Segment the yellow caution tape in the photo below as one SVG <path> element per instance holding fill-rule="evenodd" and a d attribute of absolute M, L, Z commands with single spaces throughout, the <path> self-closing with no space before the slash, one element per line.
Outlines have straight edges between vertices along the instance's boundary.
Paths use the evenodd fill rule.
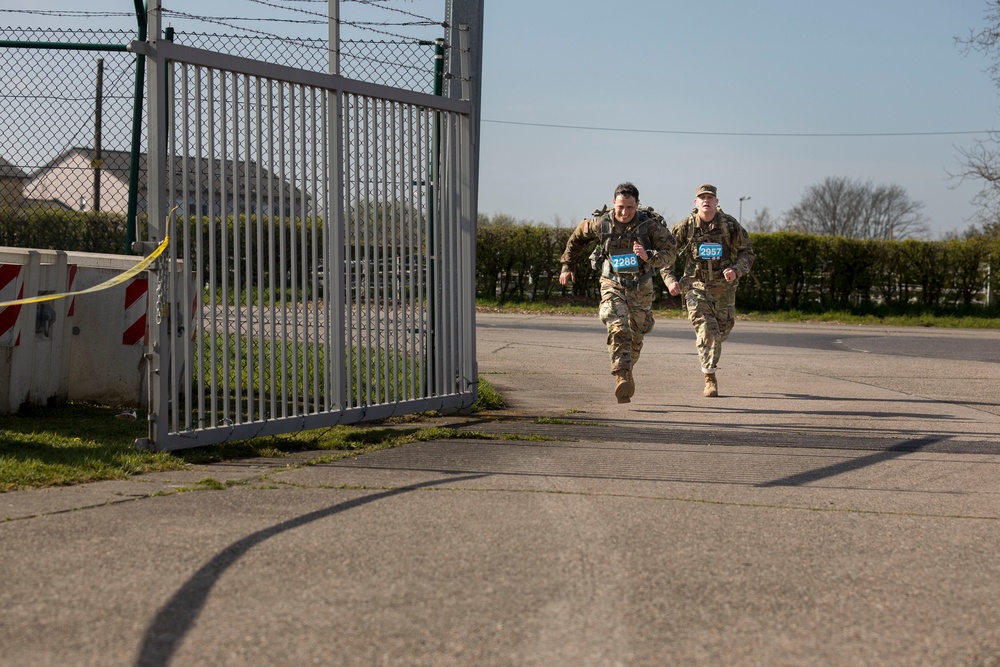
<path fill-rule="evenodd" d="M 5 302 L 0 302 L 0 308 L 16 305 L 21 305 L 42 302 L 104 290 L 127 281 L 148 268 L 165 250 L 169 241 L 169 235 L 167 235 L 155 250 L 148 256 L 127 271 L 104 282 L 86 289 L 64 293 L 52 294 Z"/>

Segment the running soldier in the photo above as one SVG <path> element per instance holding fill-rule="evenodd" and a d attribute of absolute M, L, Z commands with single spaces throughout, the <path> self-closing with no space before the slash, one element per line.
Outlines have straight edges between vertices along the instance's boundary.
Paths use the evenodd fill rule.
<path fill-rule="evenodd" d="M 654 299 L 653 278 L 657 270 L 673 265 L 676 257 L 676 244 L 662 217 L 650 207 L 639 208 L 639 192 L 635 185 L 627 182 L 619 185 L 614 192 L 613 211 L 606 207 L 594 212 L 594 217 L 582 221 L 571 234 L 561 257 L 562 267 L 559 281 L 564 286 L 571 284 L 575 277 L 570 267 L 583 249 L 593 242 L 599 242 L 591 256 L 591 262 L 601 273 L 599 318 L 607 326 L 611 373 L 615 378 L 615 395 L 618 403 L 629 403 L 636 390 L 632 371 L 642 349 L 644 335 L 653 328 L 652 304 Z"/>
<path fill-rule="evenodd" d="M 660 271 L 671 296 L 683 293 L 688 316 L 696 331 L 696 344 L 705 381 L 704 397 L 718 397 L 716 372 L 722 349 L 722 344 L 728 337 L 735 324 L 735 301 L 739 278 L 749 275 L 755 256 L 748 233 L 734 217 L 724 213 L 718 205 L 717 187 L 706 183 L 697 189 L 694 210 L 690 216 L 675 225 L 672 230 L 681 253 L 685 254 L 685 271 L 680 283 L 675 276 L 673 262 Z"/>

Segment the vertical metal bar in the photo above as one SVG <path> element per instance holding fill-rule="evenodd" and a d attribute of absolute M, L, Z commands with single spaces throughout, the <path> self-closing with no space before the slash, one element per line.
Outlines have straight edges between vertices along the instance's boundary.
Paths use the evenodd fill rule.
<path fill-rule="evenodd" d="M 362 167 L 362 146 L 361 139 L 367 129 L 362 125 L 361 100 L 358 95 L 351 95 L 351 101 L 354 118 L 352 129 L 354 133 L 354 154 L 351 161 L 351 169 L 354 175 L 353 184 L 353 202 L 355 213 L 352 228 L 354 255 L 353 259 L 354 295 L 352 314 L 355 320 L 351 322 L 352 340 L 352 351 L 354 358 L 354 383 L 351 389 L 352 399 L 350 405 L 357 406 L 362 404 L 361 394 L 364 377 L 361 370 L 361 363 L 364 354 L 362 332 L 362 313 L 364 293 L 367 289 L 365 282 L 364 259 L 362 252 L 361 240 L 364 221 L 364 196 L 361 189 Z"/>
<path fill-rule="evenodd" d="M 167 71 L 166 113 L 169 119 L 167 125 L 166 149 L 164 153 L 165 177 L 168 204 L 173 201 L 174 167 L 176 150 L 177 120 L 172 118 L 178 105 L 172 94 L 175 66 L 170 66 Z M 171 331 L 166 342 L 161 341 L 161 346 L 169 345 L 170 353 L 168 388 L 170 418 L 169 422 L 172 430 L 176 430 L 181 421 L 181 408 L 178 366 L 186 364 L 186 356 L 178 363 L 178 347 Z M 169 258 L 161 267 L 160 271 L 166 271 L 172 277 L 178 266 L 183 266 L 183 245 L 179 251 L 177 236 L 167 252 Z M 171 211 L 165 215 L 164 226 L 165 234 L 170 234 L 174 215 Z M 174 297 L 176 283 L 171 283 L 171 287 L 166 295 L 168 312 L 173 311 L 170 302 Z M 148 285 L 150 299 L 156 293 L 158 298 L 163 297 L 153 285 Z M 158 277 L 158 284 L 165 276 L 161 273 Z M 180 111 L 183 116 L 185 110 L 182 105 Z M 181 65 L 181 71 L 186 73 L 186 68 Z M 187 399 L 190 395 L 189 391 L 184 394 Z M 189 422 L 189 416 L 185 414 L 185 420 Z"/>
<path fill-rule="evenodd" d="M 422 108 L 418 113 L 420 127 L 415 142 L 419 147 L 420 171 L 424 185 L 421 194 L 420 223 L 417 227 L 421 262 L 419 278 L 420 282 L 420 295 L 423 302 L 420 310 L 421 320 L 421 334 L 418 338 L 420 347 L 419 356 L 421 363 L 420 379 L 421 395 L 425 397 L 433 396 L 432 379 L 433 375 L 431 365 L 433 361 L 430 344 L 432 339 L 430 330 L 433 325 L 430 315 L 433 296 L 431 263 L 433 252 L 428 231 L 430 224 L 431 194 L 432 190 L 430 183 L 431 176 L 428 168 L 430 152 L 430 137 L 429 132 L 431 111 Z"/>
<path fill-rule="evenodd" d="M 345 189 L 346 176 L 344 172 L 345 156 L 346 124 L 343 112 L 343 93 L 339 90 L 330 91 L 327 113 L 328 120 L 323 145 L 332 147 L 326 160 L 328 171 L 326 199 L 328 206 L 324 222 L 330 237 L 324 249 L 331 254 L 325 263 L 326 289 L 330 294 L 327 299 L 330 312 L 328 339 L 329 343 L 328 364 L 331 369 L 330 390 L 333 396 L 331 406 L 343 410 L 347 404 L 345 389 L 345 374 L 350 346 L 346 338 L 346 306 L 348 299 L 349 277 L 345 249 L 345 229 L 348 223 Z"/>
<path fill-rule="evenodd" d="M 392 252 L 391 308 L 387 309 L 392 313 L 391 364 L 392 392 L 388 399 L 395 401 L 400 401 L 401 371 L 400 363 L 402 359 L 400 325 L 400 305 L 401 293 L 404 286 L 405 267 L 399 251 L 399 226 L 398 205 L 402 196 L 403 173 L 399 139 L 400 125 L 400 105 L 393 101 L 390 106 L 389 119 L 391 125 L 388 133 L 391 139 L 388 155 L 392 161 L 391 180 L 387 202 L 390 231 L 390 245 Z"/>
<path fill-rule="evenodd" d="M 416 244 L 416 222 L 415 209 L 418 202 L 413 193 L 421 188 L 421 175 L 418 168 L 419 160 L 413 159 L 416 140 L 414 109 L 412 105 L 404 105 L 402 133 L 404 164 L 404 176 L 406 180 L 404 207 L 401 213 L 403 229 L 405 234 L 404 243 L 407 271 L 407 281 L 402 312 L 405 321 L 406 341 L 406 376 L 408 380 L 406 398 L 413 398 L 417 397 L 417 356 L 419 336 L 424 334 L 417 321 L 416 310 L 420 295 L 419 286 L 419 248 Z"/>
<path fill-rule="evenodd" d="M 462 100 L 473 100 L 473 78 L 476 78 L 476 104 L 472 105 L 469 117 L 459 118 L 461 130 L 459 140 L 461 164 L 460 173 L 461 179 L 458 184 L 461 209 L 459 213 L 465 240 L 460 256 L 465 260 L 461 283 L 464 287 L 465 295 L 459 311 L 463 313 L 465 349 L 464 367 L 468 369 L 467 383 L 460 388 L 471 393 L 467 404 L 473 404 L 478 398 L 478 375 L 476 338 L 475 279 L 477 227 L 478 223 L 476 205 L 478 195 L 477 186 L 478 123 L 477 119 L 480 85 L 478 71 L 474 73 L 470 45 L 470 24 L 460 21 L 459 26 L 460 66 L 462 83 L 461 90 Z M 480 60 L 482 25 L 482 2 L 478 2 L 476 30 L 480 45 L 476 55 L 477 66 Z"/>
<path fill-rule="evenodd" d="M 462 130 L 459 140 L 461 161 L 461 180 L 459 184 L 460 217 L 464 242 L 460 255 L 465 262 L 460 280 L 464 288 L 464 298 L 459 310 L 462 314 L 465 344 L 463 348 L 465 352 L 464 366 L 469 373 L 462 390 L 472 394 L 467 400 L 470 407 L 478 398 L 478 370 L 476 336 L 475 274 L 477 243 L 477 211 L 472 207 L 475 200 L 474 160 L 475 156 L 475 146 L 473 141 L 474 121 L 469 117 L 463 117 L 458 119 Z"/>
<path fill-rule="evenodd" d="M 362 107 L 365 144 L 360 160 L 363 166 L 361 170 L 363 181 L 363 206 L 364 214 L 362 220 L 364 291 L 362 300 L 363 308 L 363 322 L 365 363 L 363 367 L 364 374 L 359 379 L 364 381 L 365 392 L 360 403 L 364 405 L 372 405 L 373 384 L 371 374 L 374 343 L 372 339 L 372 282 L 374 278 L 372 252 L 373 241 L 371 237 L 373 216 L 371 199 L 373 138 L 372 117 L 372 106 L 375 100 L 365 99 L 358 104 Z"/>
<path fill-rule="evenodd" d="M 274 137 L 276 97 L 274 80 L 267 79 L 267 106 L 268 110 L 266 135 L 267 139 L 267 170 L 266 186 L 267 190 L 268 230 L 269 247 L 268 252 L 269 265 L 268 280 L 268 348 L 270 371 L 270 415 L 271 419 L 281 416 L 278 407 L 280 388 L 278 357 L 279 350 L 276 338 L 277 329 L 276 308 L 280 296 L 277 292 L 277 286 L 281 283 L 278 275 L 279 267 L 276 254 L 275 234 L 280 234 L 280 226 L 275 224 L 274 174 L 275 168 L 275 144 Z"/>
<path fill-rule="evenodd" d="M 336 153 L 333 144 L 338 141 L 332 133 L 331 104 L 333 93 L 322 88 L 318 97 L 318 117 L 319 123 L 317 139 L 320 150 L 317 192 L 315 199 L 317 203 L 317 215 L 322 240 L 320 249 L 322 269 L 319 273 L 322 288 L 323 324 L 321 355 L 324 371 L 322 378 L 323 408 L 329 412 L 336 408 L 336 361 L 340 357 L 333 338 L 334 326 L 333 313 L 338 307 L 335 299 L 336 289 L 331 279 L 335 258 L 332 248 L 335 220 L 332 198 L 335 187 L 333 181 L 336 175 L 331 166 L 332 154 Z"/>
<path fill-rule="evenodd" d="M 285 151 L 285 85 L 283 81 L 276 82 L 278 110 L 278 121 L 277 163 L 278 173 L 276 179 L 278 191 L 278 215 L 279 251 L 280 269 L 279 282 L 280 288 L 278 304 L 280 315 L 280 340 L 277 347 L 280 351 L 279 360 L 280 404 L 280 416 L 288 417 L 288 350 L 287 311 L 288 307 L 287 282 L 288 278 L 286 265 L 287 251 L 287 232 L 288 222 L 285 212 L 284 189 L 283 185 L 287 180 L 285 165 L 286 156 Z"/>
<path fill-rule="evenodd" d="M 256 161 L 252 183 L 256 193 L 255 202 L 256 258 L 257 273 L 256 278 L 256 327 L 255 338 L 257 345 L 257 371 L 260 375 L 258 391 L 258 416 L 262 421 L 269 417 L 265 400 L 268 395 L 273 396 L 273 391 L 268 391 L 264 376 L 266 372 L 268 379 L 273 379 L 273 373 L 268 373 L 266 350 L 268 350 L 266 336 L 266 302 L 269 292 L 266 287 L 265 280 L 267 275 L 264 262 L 265 255 L 272 257 L 271 253 L 265 252 L 264 221 L 264 185 L 262 178 L 263 145 L 265 133 L 262 109 L 263 104 L 270 106 L 269 100 L 262 103 L 262 93 L 261 78 L 254 77 L 254 86 L 256 142 Z"/>
<path fill-rule="evenodd" d="M 252 141 L 250 107 L 250 90 L 251 80 L 249 76 L 242 75 L 242 96 L 241 100 L 243 132 L 242 169 L 242 216 L 243 236 L 245 248 L 243 270 L 245 274 L 244 287 L 247 318 L 247 348 L 245 354 L 246 382 L 246 413 L 248 421 L 255 421 L 263 417 L 259 413 L 255 413 L 255 380 L 259 368 L 255 367 L 254 347 L 259 345 L 259 337 L 258 330 L 255 326 L 254 313 L 255 303 L 259 298 L 256 288 L 259 284 L 259 272 L 255 278 L 253 270 L 254 258 L 260 256 L 259 246 L 254 246 L 251 224 L 253 218 L 251 202 L 251 180 L 250 169 L 252 162 Z"/>
<path fill-rule="evenodd" d="M 294 189 L 296 181 L 297 164 L 295 158 L 298 149 L 296 135 L 295 119 L 299 112 L 298 94 L 299 86 L 289 84 L 287 104 L 288 122 L 282 123 L 282 127 L 288 126 L 287 142 L 282 140 L 281 144 L 285 149 L 285 165 L 288 169 L 281 177 L 281 192 L 283 199 L 281 210 L 285 212 L 288 229 L 288 277 L 289 307 L 285 312 L 285 317 L 289 324 L 288 343 L 291 350 L 289 365 L 289 377 L 292 391 L 291 414 L 296 416 L 300 414 L 299 406 L 301 378 L 299 323 L 298 312 L 302 297 L 299 293 L 298 263 L 299 219 L 295 211 L 295 202 Z M 285 186 L 287 182 L 289 191 L 285 199 Z"/>
<path fill-rule="evenodd" d="M 169 123 L 166 141 L 166 163 L 169 167 L 169 176 L 166 180 L 166 201 L 172 203 L 178 199 L 177 176 L 175 167 L 177 150 L 177 122 Z M 176 266 L 187 267 L 183 257 L 188 240 L 188 227 L 175 224 L 175 217 L 172 209 L 165 227 L 169 232 L 173 240 L 167 253 L 170 258 L 168 265 L 172 267 Z M 178 399 L 179 387 L 171 382 L 170 391 L 172 409 L 170 418 L 171 430 L 177 431 L 180 421 L 180 403 Z M 169 106 L 171 114 L 184 113 L 183 98 L 180 107 L 176 99 L 171 99 Z M 185 365 L 190 357 L 189 335 L 185 340 L 184 355 Z M 188 377 L 188 388 L 185 393 L 186 403 L 190 403 L 192 382 Z M 186 366 L 187 373 L 192 374 L 194 369 Z M 183 284 L 190 291 L 188 280 Z M 148 294 L 154 293 L 150 284 Z M 169 89 L 175 90 L 172 84 Z M 180 219 L 184 219 L 182 212 Z"/>
<path fill-rule="evenodd" d="M 388 401 L 386 390 L 389 381 L 387 361 L 388 347 L 387 335 L 388 315 L 388 302 L 385 295 L 389 269 L 386 242 L 386 206 L 385 187 L 387 166 L 386 143 L 386 100 L 375 100 L 375 122 L 376 128 L 373 154 L 375 158 L 373 191 L 377 220 L 373 221 L 373 232 L 375 236 L 376 260 L 378 268 L 375 272 L 375 300 L 376 336 L 375 340 L 376 354 L 376 362 L 373 372 L 373 382 L 375 386 L 375 403 L 379 404 Z"/>
<path fill-rule="evenodd" d="M 320 293 L 319 272 L 322 262 L 319 254 L 323 236 L 318 225 L 319 206 L 322 189 L 322 179 L 320 175 L 320 144 L 318 138 L 317 120 L 321 120 L 323 94 L 317 95 L 316 88 L 309 88 L 309 108 L 310 165 L 307 191 L 312 193 L 311 199 L 303 188 L 302 205 L 304 211 L 307 207 L 311 234 L 310 250 L 311 302 L 313 317 L 313 329 L 310 338 L 312 366 L 312 393 L 314 402 L 313 413 L 326 411 L 326 406 L 320 405 L 323 395 L 321 391 L 323 371 L 320 354 L 322 345 L 319 339 L 324 328 L 321 324 L 322 297 Z"/>
<path fill-rule="evenodd" d="M 146 64 L 149 86 L 149 120 L 147 129 L 149 226 L 147 240 L 154 242 L 162 240 L 165 227 L 166 206 L 163 196 L 165 189 L 165 178 L 163 163 L 167 149 L 166 142 L 166 80 L 168 74 L 165 61 L 159 57 L 147 59 Z M 157 307 L 154 299 L 150 297 L 148 301 L 147 320 L 150 324 L 150 337 L 147 347 L 147 374 L 149 398 L 148 446 L 154 449 L 166 441 L 169 429 L 168 394 L 169 388 L 159 366 L 164 363 L 163 352 L 159 347 L 162 336 L 162 326 L 154 326 Z M 147 14 L 148 27 L 157 37 L 160 33 L 160 13 L 159 0 L 155 0 L 154 9 Z M 147 277 L 150 288 L 156 279 L 157 271 L 148 271 Z"/>
<path fill-rule="evenodd" d="M 299 192 L 297 198 L 293 189 L 293 210 L 298 209 L 296 217 L 299 232 L 300 254 L 300 291 L 301 315 L 295 318 L 297 324 L 301 319 L 302 329 L 296 338 L 302 348 L 296 359 L 301 358 L 301 403 L 305 415 L 312 411 L 309 408 L 311 396 L 309 377 L 310 341 L 309 331 L 310 319 L 309 314 L 308 274 L 310 263 L 309 241 L 306 209 L 301 198 L 307 188 L 307 154 L 308 148 L 306 132 L 306 116 L 308 112 L 306 86 L 299 86 L 298 125 L 299 164 L 297 181 Z"/>
<path fill-rule="evenodd" d="M 186 243 L 179 253 L 193 262 L 196 273 L 198 289 L 204 289 L 205 282 L 202 239 L 200 218 L 191 215 L 190 184 L 192 177 L 190 170 L 191 164 L 191 144 L 190 121 L 192 97 L 189 67 L 183 66 L 181 70 L 182 82 L 182 101 L 179 116 L 172 125 L 179 127 L 182 144 L 182 154 L 174 152 L 170 158 L 171 172 L 176 172 L 180 167 L 180 186 L 179 199 L 182 209 L 181 214 L 184 224 Z M 193 377 L 197 379 L 197 402 L 192 406 L 193 397 L 187 401 L 188 408 L 185 415 L 184 426 L 186 430 L 193 427 L 192 411 L 197 410 L 199 417 L 199 426 L 203 426 L 206 382 L 209 372 L 206 367 L 205 350 L 205 329 L 203 323 L 199 325 L 195 348 L 197 362 L 192 370 Z M 193 245 L 190 237 L 193 233 Z"/>
<path fill-rule="evenodd" d="M 441 130 L 439 137 L 440 142 L 438 167 L 439 195 L 441 202 L 441 212 L 439 228 L 442 251 L 440 259 L 443 301 L 443 306 L 440 310 L 443 324 L 442 328 L 444 340 L 438 342 L 443 371 L 442 378 L 442 394 L 449 395 L 455 393 L 455 382 L 456 368 L 454 363 L 457 339 L 455 323 L 456 285 L 455 263 L 456 259 L 455 234 L 455 217 L 453 213 L 453 193 L 450 187 L 453 173 L 453 114 L 439 111 Z"/>
<path fill-rule="evenodd" d="M 340 0 L 328 0 L 328 39 L 329 61 L 328 68 L 330 74 L 340 75 Z"/>
<path fill-rule="evenodd" d="M 356 318 L 354 313 L 356 297 L 355 256 L 353 231 L 356 215 L 355 204 L 356 190 L 354 185 L 355 171 L 353 160 L 357 150 L 356 125 L 354 101 L 351 95 L 340 93 L 342 103 L 343 142 L 344 155 L 342 161 L 345 171 L 341 179 L 344 190 L 343 203 L 344 225 L 341 247 L 345 253 L 343 270 L 345 275 L 345 305 L 344 309 L 345 319 L 342 335 L 345 345 L 345 375 L 343 387 L 344 395 L 343 408 L 347 408 L 353 405 L 353 378 L 355 374 L 354 334 Z"/>
<path fill-rule="evenodd" d="M 231 222 L 233 289 L 232 307 L 233 319 L 232 336 L 234 340 L 233 353 L 234 423 L 241 423 L 245 422 L 243 402 L 243 384 L 242 380 L 245 360 L 244 343 L 250 339 L 244 331 L 244 283 L 242 273 L 242 256 L 241 249 L 239 189 L 240 126 L 239 103 L 239 74 L 231 73 L 231 93 L 229 97 L 232 108 L 231 115 L 231 146 L 229 140 L 224 145 L 231 154 L 231 176 L 227 178 L 223 168 L 223 179 L 231 185 L 230 203 L 223 197 L 223 225 L 227 231 Z"/>

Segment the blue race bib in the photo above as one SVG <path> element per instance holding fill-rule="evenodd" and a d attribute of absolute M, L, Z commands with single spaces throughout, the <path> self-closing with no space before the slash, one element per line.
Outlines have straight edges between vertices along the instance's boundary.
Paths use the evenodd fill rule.
<path fill-rule="evenodd" d="M 723 246 L 719 243 L 714 243 L 706 242 L 700 244 L 698 248 L 698 258 L 705 260 L 717 260 L 723 258 Z"/>
<path fill-rule="evenodd" d="M 639 261 L 638 256 L 634 253 L 627 252 L 618 254 L 611 254 L 610 261 L 612 268 L 619 273 L 637 273 L 639 268 Z"/>

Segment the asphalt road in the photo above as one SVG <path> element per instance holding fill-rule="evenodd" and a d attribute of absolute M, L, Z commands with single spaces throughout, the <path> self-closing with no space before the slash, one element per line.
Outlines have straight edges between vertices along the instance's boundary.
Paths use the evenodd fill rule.
<path fill-rule="evenodd" d="M 738 323 L 720 365 L 720 398 L 704 399 L 692 333 L 686 321 L 658 322 L 635 369 L 639 392 L 630 405 L 613 399 L 603 328 L 596 318 L 480 314 L 477 339 L 479 372 L 500 390 L 510 405 L 493 414 L 443 416 L 432 422 L 467 433 L 333 462 L 316 456 L 230 462 L 112 482 L 0 495 L 0 665 L 290 665 L 867 665 L 984 666 L 1000 664 L 1000 362 L 1000 332 Z"/>

